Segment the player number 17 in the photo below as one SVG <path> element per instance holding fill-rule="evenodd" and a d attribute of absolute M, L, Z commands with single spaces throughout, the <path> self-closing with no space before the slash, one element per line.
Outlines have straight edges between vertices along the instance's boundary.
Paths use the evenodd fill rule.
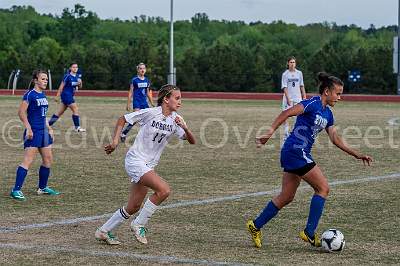
<path fill-rule="evenodd" d="M 156 133 L 153 139 L 153 142 L 157 140 L 156 139 L 160 134 L 160 136 L 157 142 L 160 143 L 161 143 L 161 142 L 166 135 L 167 134 L 161 133 L 163 134 Z"/>

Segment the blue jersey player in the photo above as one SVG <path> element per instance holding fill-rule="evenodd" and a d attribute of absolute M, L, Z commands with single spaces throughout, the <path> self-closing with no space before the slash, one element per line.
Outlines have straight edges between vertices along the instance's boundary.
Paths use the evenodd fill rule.
<path fill-rule="evenodd" d="M 73 113 L 72 118 L 75 128 L 75 132 L 85 132 L 86 130 L 80 127 L 80 120 L 77 103 L 75 103 L 74 94 L 77 89 L 82 87 L 82 81 L 79 76 L 78 71 L 78 64 L 72 63 L 70 66 L 69 71 L 70 72 L 63 76 L 63 80 L 60 85 L 57 94 L 56 99 L 57 103 L 61 97 L 61 105 L 58 112 L 55 114 L 53 114 L 48 124 L 51 126 L 59 119 L 59 117 L 63 114 L 67 108 L 70 108 Z"/>
<path fill-rule="evenodd" d="M 153 98 L 152 100 L 152 94 L 150 90 L 150 83 L 149 79 L 145 76 L 146 70 L 146 66 L 144 63 L 140 63 L 137 67 L 137 75 L 132 78 L 128 95 L 126 110 L 129 112 L 134 111 L 139 111 L 140 109 L 144 109 L 149 108 L 148 99 L 150 103 L 154 108 Z M 122 142 L 125 142 L 127 134 L 133 126 L 132 124 L 128 124 L 124 130 L 121 133 L 120 137 Z"/>
<path fill-rule="evenodd" d="M 334 118 L 330 107 L 333 107 L 340 98 L 343 91 L 343 82 L 339 79 L 323 72 L 318 74 L 320 96 L 315 96 L 310 99 L 301 101 L 300 103 L 282 112 L 275 120 L 266 135 L 256 138 L 256 142 L 258 147 L 265 144 L 271 137 L 276 130 L 289 117 L 298 116 L 293 130 L 283 145 L 281 152 L 281 164 L 283 171 L 282 189 L 279 195 L 275 196 L 266 206 L 256 219 L 248 221 L 246 225 L 256 247 L 260 248 L 262 244 L 262 235 L 260 229 L 277 214 L 279 210 L 291 202 L 302 179 L 306 181 L 314 190 L 314 194 L 311 200 L 308 220 L 305 228 L 300 234 L 300 238 L 314 246 L 321 246 L 320 238 L 314 233 L 317 227 L 324 208 L 325 201 L 329 192 L 329 187 L 327 179 L 315 162 L 310 153 L 315 139 L 320 131 L 325 129 L 332 143 L 347 153 L 369 165 L 373 161 L 370 156 L 364 155 L 348 146 L 338 134 L 334 126 Z"/>
<path fill-rule="evenodd" d="M 42 164 L 39 170 L 39 181 L 37 193 L 40 195 L 44 194 L 51 195 L 58 195 L 58 192 L 48 187 L 47 184 L 50 173 L 50 169 L 52 161 L 52 152 L 51 148 L 53 141 L 53 131 L 49 125 L 46 118 L 48 107 L 48 102 L 46 96 L 43 91 L 46 89 L 48 82 L 48 77 L 46 72 L 40 70 L 33 73 L 32 81 L 34 84 L 34 88 L 27 91 L 24 95 L 19 108 L 18 114 L 25 127 L 24 136 L 24 147 L 25 151 L 23 161 L 17 169 L 15 185 L 11 192 L 10 196 L 15 199 L 22 201 L 26 199 L 21 190 L 29 168 L 33 161 L 38 151 L 42 157 Z"/>

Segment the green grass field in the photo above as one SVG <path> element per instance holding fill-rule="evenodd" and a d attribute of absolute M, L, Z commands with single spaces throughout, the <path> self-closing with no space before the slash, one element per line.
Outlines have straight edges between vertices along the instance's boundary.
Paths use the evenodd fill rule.
<path fill-rule="evenodd" d="M 336 124 L 340 133 L 346 135 L 349 144 L 358 145 L 363 152 L 372 155 L 375 163 L 369 168 L 330 144 L 325 133 L 321 133 L 313 153 L 314 158 L 333 185 L 319 228 L 320 232 L 329 228 L 337 228 L 345 234 L 346 248 L 342 253 L 324 253 L 297 239 L 298 232 L 305 227 L 312 190 L 304 183 L 304 189 L 299 190 L 294 201 L 263 229 L 265 245 L 260 249 L 254 248 L 245 227 L 246 220 L 255 217 L 280 187 L 282 173 L 279 162 L 280 148 L 279 132 L 266 148 L 255 149 L 254 137 L 263 132 L 280 111 L 280 103 L 276 101 L 248 101 L 184 100 L 181 113 L 197 137 L 198 145 L 181 144 L 175 140 L 164 152 L 156 171 L 169 182 L 172 188 L 172 195 L 163 205 L 169 207 L 157 211 L 150 220 L 147 246 L 140 245 L 133 239 L 127 222 L 114 233 L 123 241 L 123 245 L 111 247 L 94 240 L 95 229 L 106 221 L 107 217 L 63 225 L 50 224 L 23 230 L 6 231 L 17 226 L 46 223 L 81 217 L 89 217 L 111 213 L 127 201 L 129 181 L 124 169 L 124 156 L 137 131 L 133 129 L 125 145 L 121 144 L 113 154 L 107 157 L 102 146 L 108 142 L 117 118 L 124 113 L 125 99 L 77 98 L 86 134 L 78 134 L 71 131 L 72 125 L 71 114 L 68 110 L 55 126 L 56 137 L 53 151 L 54 159 L 49 185 L 61 191 L 62 195 L 55 197 L 36 196 L 35 191 L 37 185 L 40 156 L 32 165 L 23 188 L 27 201 L 17 202 L 8 197 L 15 178 L 15 169 L 23 159 L 22 136 L 22 124 L 16 115 L 20 97 L 0 97 L 1 118 L 0 163 L 0 246 L 1 264 L 18 265 L 74 264 L 95 265 L 118 264 L 122 265 L 193 264 L 217 265 L 252 264 L 260 265 L 291 264 L 398 264 L 400 260 L 400 246 L 398 238 L 400 234 L 400 199 L 398 195 L 400 188 L 400 131 L 399 126 L 388 126 L 387 119 L 400 116 L 400 106 L 396 104 L 341 102 L 334 109 Z M 267 195 L 228 198 L 253 192 L 267 192 Z M 56 103 L 51 102 L 49 116 L 57 109 Z M 221 198 L 221 201 L 211 202 L 204 200 Z M 174 203 L 188 203 L 183 206 L 173 206 Z M 381 177 L 367 181 L 366 177 Z M 392 174 L 397 174 L 390 178 L 383 178 Z M 342 184 L 335 181 L 349 181 Z"/>

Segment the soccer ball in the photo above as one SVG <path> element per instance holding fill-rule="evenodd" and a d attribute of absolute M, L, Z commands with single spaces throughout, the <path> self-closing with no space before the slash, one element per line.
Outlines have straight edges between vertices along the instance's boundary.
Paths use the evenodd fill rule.
<path fill-rule="evenodd" d="M 329 252 L 336 251 L 342 251 L 345 245 L 345 241 L 344 236 L 339 230 L 335 229 L 329 229 L 324 232 L 321 237 L 321 242 L 322 246 L 325 250 Z"/>

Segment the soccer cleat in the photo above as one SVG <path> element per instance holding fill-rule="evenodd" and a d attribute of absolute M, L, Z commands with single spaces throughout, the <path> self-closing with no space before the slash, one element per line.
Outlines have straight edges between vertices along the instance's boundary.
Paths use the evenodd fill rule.
<path fill-rule="evenodd" d="M 321 247 L 321 242 L 316 233 L 312 239 L 308 234 L 307 234 L 305 230 L 304 230 L 300 232 L 299 237 L 304 241 L 309 243 L 313 246 L 317 247 Z"/>
<path fill-rule="evenodd" d="M 127 135 L 122 133 L 121 132 L 120 139 L 123 144 L 126 140 Z"/>
<path fill-rule="evenodd" d="M 86 132 L 86 129 L 79 127 L 74 130 L 77 132 Z"/>
<path fill-rule="evenodd" d="M 255 247 L 260 248 L 261 248 L 262 244 L 262 233 L 259 229 L 258 230 L 254 224 L 253 220 L 248 220 L 246 224 L 246 226 L 252 237 L 252 239 L 254 243 Z"/>
<path fill-rule="evenodd" d="M 25 201 L 26 199 L 21 190 L 17 190 L 15 191 L 11 191 L 10 196 L 14 199 L 21 201 Z"/>
<path fill-rule="evenodd" d="M 105 232 L 101 230 L 98 228 L 95 233 L 95 236 L 96 240 L 105 242 L 106 243 L 109 245 L 119 245 L 122 243 L 116 239 L 114 235 L 110 232 Z"/>
<path fill-rule="evenodd" d="M 38 188 L 37 193 L 39 195 L 58 195 L 61 193 L 57 191 L 48 187 L 46 187 L 42 189 Z"/>
<path fill-rule="evenodd" d="M 148 242 L 146 238 L 147 228 L 146 228 L 143 226 L 135 224 L 131 224 L 131 229 L 134 233 L 135 237 L 136 237 L 137 241 L 143 244 L 147 244 Z"/>

